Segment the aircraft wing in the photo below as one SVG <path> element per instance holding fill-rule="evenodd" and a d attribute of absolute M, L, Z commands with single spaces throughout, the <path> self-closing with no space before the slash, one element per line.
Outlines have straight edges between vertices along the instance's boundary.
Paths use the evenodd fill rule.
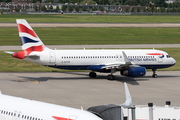
<path fill-rule="evenodd" d="M 125 51 L 122 52 L 124 60 L 125 61 L 112 63 L 107 64 L 95 65 L 90 66 L 88 69 L 95 71 L 101 71 L 99 72 L 107 71 L 113 69 L 121 70 L 126 69 L 130 67 L 130 65 L 132 65 L 134 64 L 130 62 L 127 56 L 124 52 Z"/>
<path fill-rule="evenodd" d="M 113 63 L 107 64 L 100 69 L 107 69 L 105 70 L 116 68 L 114 69 L 119 69 L 119 70 L 127 68 L 131 65 L 133 65 L 133 63 L 131 63 L 127 56 L 124 52 L 123 50 L 122 52 L 124 60 L 123 62 Z"/>

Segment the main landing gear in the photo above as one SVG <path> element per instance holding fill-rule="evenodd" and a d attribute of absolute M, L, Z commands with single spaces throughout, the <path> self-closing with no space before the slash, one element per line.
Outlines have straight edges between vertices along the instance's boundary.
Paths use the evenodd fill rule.
<path fill-rule="evenodd" d="M 97 74 L 93 71 L 89 73 L 89 77 L 92 78 L 96 78 Z M 108 75 L 108 80 L 114 80 L 115 79 L 114 75 L 111 74 L 115 72 L 113 70 L 112 73 Z"/>
<path fill-rule="evenodd" d="M 156 69 L 152 69 L 153 73 L 152 77 L 155 78 L 157 78 L 158 77 L 156 73 Z"/>
<path fill-rule="evenodd" d="M 108 80 L 115 80 L 115 79 L 114 75 L 110 75 L 112 74 L 108 75 Z"/>
<path fill-rule="evenodd" d="M 89 75 L 89 77 L 94 78 L 97 76 L 95 72 L 90 72 Z"/>

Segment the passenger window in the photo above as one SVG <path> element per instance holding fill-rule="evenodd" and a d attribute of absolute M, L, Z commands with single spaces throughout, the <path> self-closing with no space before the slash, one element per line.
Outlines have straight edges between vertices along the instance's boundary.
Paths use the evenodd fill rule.
<path fill-rule="evenodd" d="M 24 116 L 25 115 L 22 115 L 22 119 Z"/>

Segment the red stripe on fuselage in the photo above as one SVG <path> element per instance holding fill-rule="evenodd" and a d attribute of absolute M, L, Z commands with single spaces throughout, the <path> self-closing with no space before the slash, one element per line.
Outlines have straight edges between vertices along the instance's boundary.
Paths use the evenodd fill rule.
<path fill-rule="evenodd" d="M 36 38 L 38 38 L 34 31 L 28 28 L 22 24 L 17 24 L 18 28 L 19 33 L 20 32 L 27 33 L 31 35 Z"/>
<path fill-rule="evenodd" d="M 161 53 L 145 53 L 148 55 L 164 55 Z"/>
<path fill-rule="evenodd" d="M 51 116 L 57 120 L 72 120 L 74 119 L 65 118 L 53 116 Z"/>

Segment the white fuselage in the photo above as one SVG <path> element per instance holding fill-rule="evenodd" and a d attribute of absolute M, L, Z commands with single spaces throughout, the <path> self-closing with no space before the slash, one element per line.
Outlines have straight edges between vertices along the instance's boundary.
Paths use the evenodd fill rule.
<path fill-rule="evenodd" d="M 91 113 L 87 111 L 76 109 L 68 107 L 60 106 L 58 105 L 41 102 L 36 101 L 32 100 L 15 97 L 0 94 L 0 119 L 3 120 L 102 120 L 102 119 Z"/>
<path fill-rule="evenodd" d="M 174 65 L 176 62 L 173 58 L 169 56 L 166 52 L 158 50 L 136 50 L 138 49 L 130 50 L 81 50 L 53 50 L 46 48 L 44 51 L 40 52 L 33 52 L 29 55 L 34 54 L 36 54 L 40 56 L 40 57 L 36 59 L 27 58 L 24 60 L 31 62 L 47 66 L 54 67 L 62 69 L 82 70 L 86 70 L 89 66 L 94 65 L 106 65 L 111 64 L 120 63 L 124 62 L 124 57 L 123 59 L 122 51 L 124 51 L 130 61 L 134 64 L 142 66 L 146 68 L 147 69 L 153 69 L 166 68 Z"/>

